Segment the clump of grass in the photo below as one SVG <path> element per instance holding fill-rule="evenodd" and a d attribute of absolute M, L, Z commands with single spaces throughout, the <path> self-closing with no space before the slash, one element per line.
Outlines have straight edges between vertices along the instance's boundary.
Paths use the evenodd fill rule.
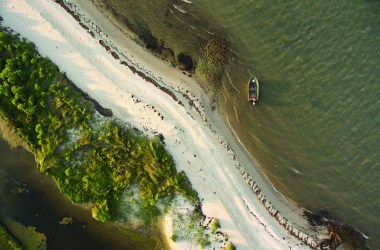
<path fill-rule="evenodd" d="M 176 242 L 178 240 L 178 236 L 176 234 L 172 234 L 170 237 L 170 239 L 174 242 Z"/>
<path fill-rule="evenodd" d="M 0 222 L 0 247 L 1 245 L 4 249 L 15 250 L 20 250 L 22 249 L 20 245 L 17 241 L 8 231 L 5 226 L 3 226 Z"/>
<path fill-rule="evenodd" d="M 11 148 L 15 148 L 19 146 L 21 146 L 25 149 L 29 151 L 31 151 L 29 147 L 25 142 L 17 133 L 16 129 L 10 126 L 6 120 L 0 115 L 0 136 L 7 141 Z"/>
<path fill-rule="evenodd" d="M 179 205 L 173 203 L 171 207 L 168 212 L 172 219 L 172 234 L 171 239 L 174 241 L 185 241 L 190 242 L 194 244 L 198 244 L 201 249 L 210 244 L 209 235 L 205 232 L 205 228 L 202 224 L 202 215 L 198 210 L 194 209 L 195 205 L 193 204 L 185 209 L 178 209 Z M 187 202 L 189 201 L 187 198 Z"/>
<path fill-rule="evenodd" d="M 227 40 L 223 37 L 218 35 L 212 35 L 208 41 L 204 51 L 205 56 L 212 62 L 218 64 L 223 65 L 227 63 L 228 58 L 229 44 Z"/>
<path fill-rule="evenodd" d="M 227 250 L 234 250 L 237 248 L 230 242 L 228 242 L 225 247 L 224 249 Z"/>
<path fill-rule="evenodd" d="M 73 223 L 73 218 L 71 217 L 65 217 L 59 222 L 57 222 L 61 225 L 68 225 Z"/>
<path fill-rule="evenodd" d="M 206 57 L 201 57 L 198 61 L 197 67 L 195 72 L 198 75 L 202 78 L 207 82 L 213 85 L 217 84 L 217 82 L 219 82 L 222 75 L 222 69 L 218 64 L 214 63 Z"/>
<path fill-rule="evenodd" d="M 205 46 L 201 51 L 201 55 L 198 61 L 195 73 L 205 80 L 207 82 L 213 86 L 218 86 L 217 83 L 221 81 L 223 75 L 223 71 L 224 67 L 228 62 L 229 43 L 226 39 L 221 36 L 214 35 L 210 37 Z"/>
<path fill-rule="evenodd" d="M 3 220 L 4 224 L 12 234 L 13 235 L 21 242 L 23 246 L 27 249 L 45 250 L 47 249 L 46 240 L 46 236 L 42 233 L 38 232 L 37 229 L 31 226 L 26 226 L 14 220 L 10 217 L 8 217 Z"/>
<path fill-rule="evenodd" d="M 220 223 L 218 219 L 217 218 L 213 218 L 210 224 L 211 228 L 211 232 L 214 234 L 217 230 L 219 227 L 220 229 Z"/>

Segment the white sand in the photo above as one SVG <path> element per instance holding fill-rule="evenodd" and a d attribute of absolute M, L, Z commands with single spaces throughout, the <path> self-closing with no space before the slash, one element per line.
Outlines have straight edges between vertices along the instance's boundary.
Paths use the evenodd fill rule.
<path fill-rule="evenodd" d="M 305 223 L 298 214 L 300 210 L 285 201 L 271 186 L 266 179 L 252 161 L 216 112 L 211 112 L 206 95 L 193 79 L 184 75 L 179 71 L 152 56 L 132 41 L 120 35 L 103 17 L 97 16 L 95 9 L 89 7 L 88 2 L 81 1 L 87 9 L 82 11 L 93 21 L 99 20 L 104 24 L 103 33 L 106 29 L 113 42 L 128 58 L 132 63 L 144 69 L 147 75 L 163 80 L 162 84 L 171 90 L 184 105 L 180 105 L 168 95 L 134 73 L 115 59 L 63 9 L 51 0 L 0 0 L 0 14 L 4 19 L 3 24 L 11 28 L 35 44 L 41 54 L 50 58 L 75 84 L 105 107 L 112 109 L 114 115 L 151 135 L 161 133 L 165 138 L 166 147 L 175 159 L 178 170 L 184 170 L 203 202 L 202 209 L 206 216 L 219 218 L 223 232 L 228 234 L 230 241 L 239 249 L 308 249 L 299 240 L 292 236 L 267 210 L 243 178 L 237 167 L 244 173 L 242 167 L 249 169 L 249 173 L 265 195 L 267 207 L 274 205 L 282 214 L 293 222 L 297 222 L 297 227 L 306 227 Z M 182 95 L 187 89 L 199 108 L 200 112 L 191 107 Z M 173 243 L 171 247 L 181 249 L 198 247 L 182 242 L 180 246 Z M 208 122 L 203 121 L 207 117 Z"/>

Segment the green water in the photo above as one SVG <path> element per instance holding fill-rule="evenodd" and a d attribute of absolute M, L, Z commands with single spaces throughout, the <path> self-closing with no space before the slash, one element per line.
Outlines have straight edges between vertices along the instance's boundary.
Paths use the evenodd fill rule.
<path fill-rule="evenodd" d="M 231 107 L 236 106 L 239 121 L 235 120 L 234 125 L 240 136 L 252 153 L 259 161 L 267 174 L 275 185 L 282 193 L 302 206 L 316 211 L 325 209 L 344 222 L 351 225 L 371 238 L 370 243 L 373 248 L 380 248 L 380 181 L 380 157 L 378 153 L 380 148 L 380 136 L 378 128 L 380 121 L 380 58 L 379 54 L 380 42 L 380 2 L 349 1 L 239 1 L 229 8 L 216 8 L 224 3 L 220 1 L 207 1 L 207 10 L 216 9 L 223 11 L 214 16 L 218 23 L 231 33 L 240 54 L 244 55 L 244 67 L 250 68 L 261 80 L 261 99 L 259 104 L 254 110 L 232 92 L 223 106 L 233 119 L 234 111 Z M 234 80 L 240 82 L 240 90 L 244 87 L 244 79 L 237 74 L 247 77 L 243 69 L 238 71 Z"/>
<path fill-rule="evenodd" d="M 230 11 L 240 14 L 231 17 L 226 13 L 216 15 L 218 22 L 237 37 L 238 51 L 245 56 L 245 63 L 254 67 L 254 71 L 262 81 L 262 98 L 258 106 L 254 110 L 248 106 L 232 92 L 223 106 L 233 119 L 234 111 L 231 107 L 236 106 L 239 120 L 234 122 L 240 136 L 252 153 L 260 162 L 266 173 L 281 192 L 304 207 L 314 210 L 326 209 L 340 220 L 351 225 L 371 238 L 370 244 L 375 248 L 380 248 L 380 201 L 379 196 L 380 184 L 379 129 L 380 59 L 379 55 L 380 39 L 379 5 L 361 1 L 288 1 L 284 4 L 278 1 L 258 1 L 249 4 L 245 1 L 239 1 Z M 218 8 L 210 0 L 207 9 Z M 235 80 L 243 82 L 239 86 L 244 87 L 244 80 L 237 76 Z"/>
<path fill-rule="evenodd" d="M 230 40 L 232 50 L 237 52 L 227 70 L 238 92 L 231 85 L 225 77 L 219 100 L 220 107 L 228 116 L 240 138 L 259 163 L 276 188 L 289 198 L 306 208 L 316 211 L 324 209 L 341 221 L 352 226 L 369 237 L 369 244 L 373 249 L 380 248 L 380 155 L 380 134 L 378 128 L 380 121 L 380 2 L 367 0 L 321 1 L 236 0 L 232 2 L 227 0 L 181 1 L 139 1 L 113 0 L 107 1 L 120 17 L 126 16 L 131 23 L 149 29 L 156 38 L 164 40 L 166 46 L 173 48 L 175 53 L 185 52 L 196 56 L 209 31 L 221 34 Z M 256 107 L 252 107 L 247 103 L 245 89 L 250 72 L 256 74 L 261 83 L 260 101 Z M 179 11 L 173 5 L 180 6 L 185 13 Z"/>

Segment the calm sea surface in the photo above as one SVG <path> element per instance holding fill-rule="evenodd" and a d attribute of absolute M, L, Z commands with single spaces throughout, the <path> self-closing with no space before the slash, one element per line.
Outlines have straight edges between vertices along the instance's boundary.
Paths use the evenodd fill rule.
<path fill-rule="evenodd" d="M 154 36 L 165 41 L 165 45 L 174 49 L 175 53 L 186 52 L 195 56 L 209 31 L 227 37 L 235 54 L 232 63 L 226 69 L 236 90 L 225 76 L 219 100 L 220 107 L 227 115 L 238 135 L 251 153 L 259 162 L 264 171 L 278 190 L 301 206 L 316 212 L 323 209 L 328 211 L 337 219 L 352 226 L 370 238 L 370 247 L 380 250 L 380 49 L 380 2 L 367 0 L 300 1 L 258 0 L 230 0 L 152 1 L 147 0 L 133 1 L 110 0 L 109 4 L 127 16 L 130 22 L 137 24 L 141 28 L 148 28 Z M 261 82 L 261 99 L 256 107 L 250 106 L 246 100 L 246 83 L 251 71 Z"/>
<path fill-rule="evenodd" d="M 249 107 L 233 90 L 222 106 L 233 120 L 235 111 L 232 107 L 236 106 L 237 114 L 234 125 L 252 154 L 258 159 L 266 173 L 273 183 L 282 193 L 302 206 L 315 211 L 325 209 L 341 221 L 352 226 L 371 238 L 370 243 L 374 249 L 380 249 L 380 70 L 380 2 L 360 1 L 245 1 L 229 4 L 225 1 L 208 1 L 206 5 L 208 10 L 214 9 L 219 11 L 214 17 L 220 25 L 230 32 L 230 38 L 240 54 L 244 56 L 244 64 L 234 79 L 239 85 L 239 89 L 244 89 L 245 84 L 243 74 L 247 78 L 243 68 L 253 67 L 253 71 L 261 81 L 262 99 L 256 108 Z"/>

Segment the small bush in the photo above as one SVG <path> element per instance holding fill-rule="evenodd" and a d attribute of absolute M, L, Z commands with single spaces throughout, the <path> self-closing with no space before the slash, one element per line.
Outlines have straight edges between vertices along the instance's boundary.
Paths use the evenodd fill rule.
<path fill-rule="evenodd" d="M 97 220 L 103 222 L 108 221 L 110 218 L 110 213 L 107 200 L 105 200 L 101 202 L 96 204 L 95 205 L 92 209 L 92 216 Z"/>
<path fill-rule="evenodd" d="M 212 62 L 213 63 L 223 65 L 227 63 L 227 57 L 229 49 L 229 45 L 227 40 L 223 37 L 217 35 L 213 35 L 208 41 L 206 46 L 205 49 L 205 54 L 208 60 Z"/>
<path fill-rule="evenodd" d="M 234 250 L 237 248 L 230 242 L 228 242 L 225 247 L 225 250 Z"/>
<path fill-rule="evenodd" d="M 228 41 L 224 38 L 216 35 L 211 36 L 206 45 L 201 51 L 201 55 L 198 61 L 196 68 L 196 73 L 209 83 L 212 84 L 216 84 L 221 81 L 223 74 L 223 70 L 225 66 L 228 63 L 229 45 Z"/>
<path fill-rule="evenodd" d="M 209 235 L 205 233 L 205 228 L 199 224 L 202 219 L 201 215 L 197 211 L 193 211 L 185 213 L 181 213 L 177 211 L 172 211 L 172 223 L 173 233 L 176 237 L 176 240 L 180 240 L 187 241 L 197 244 L 199 244 L 202 248 L 210 244 Z"/>
<path fill-rule="evenodd" d="M 165 148 L 159 137 L 151 139 L 129 125 L 115 119 L 108 118 L 100 119 L 95 117 L 95 103 L 86 100 L 86 96 L 48 59 L 40 56 L 35 46 L 0 25 L 0 95 L 0 116 L 7 121 L 15 133 L 26 142 L 35 155 L 39 170 L 53 177 L 62 193 L 66 194 L 72 202 L 93 202 L 92 214 L 95 219 L 103 222 L 111 219 L 115 213 L 113 209 L 123 193 L 133 186 L 138 186 L 139 190 L 138 200 L 125 209 L 132 211 L 148 225 L 160 214 L 155 204 L 161 199 L 179 193 L 195 201 L 199 200 L 184 172 L 177 172 L 174 161 Z M 146 39 L 150 43 L 150 48 L 161 51 L 167 49 L 148 33 Z M 185 55 L 183 61 L 189 60 Z"/>
<path fill-rule="evenodd" d="M 172 234 L 170 238 L 173 242 L 176 242 L 178 240 L 178 236 L 176 234 Z"/>
<path fill-rule="evenodd" d="M 222 75 L 222 71 L 221 67 L 211 61 L 205 57 L 201 57 L 198 61 L 198 63 L 196 69 L 196 73 L 209 83 L 214 84 L 216 84 L 220 79 Z"/>
<path fill-rule="evenodd" d="M 211 223 L 212 234 L 213 232 L 214 234 L 219 227 L 220 229 L 220 224 L 218 219 L 214 218 L 213 219 Z"/>
<path fill-rule="evenodd" d="M 0 245 L 5 249 L 16 250 L 20 250 L 22 249 L 19 243 L 18 242 L 7 230 L 0 222 Z"/>

